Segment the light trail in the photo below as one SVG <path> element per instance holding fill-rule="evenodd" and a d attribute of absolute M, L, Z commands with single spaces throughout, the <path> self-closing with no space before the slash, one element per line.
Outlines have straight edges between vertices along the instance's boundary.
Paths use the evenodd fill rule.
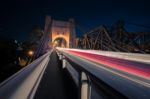
<path fill-rule="evenodd" d="M 121 59 L 113 58 L 105 56 L 88 53 L 75 51 L 67 50 L 65 50 L 65 52 L 67 52 L 77 56 L 81 57 L 85 59 L 87 59 L 94 62 L 105 65 L 107 67 L 122 71 L 126 73 L 127 73 L 140 77 L 150 80 L 150 68 L 148 65 L 147 68 L 142 68 L 142 65 L 141 67 L 136 65 L 140 65 L 137 63 L 138 64 L 133 64 L 125 60 Z"/>
<path fill-rule="evenodd" d="M 137 79 L 132 78 L 134 77 L 129 77 L 120 73 L 116 72 L 105 67 L 101 67 L 103 66 L 100 67 L 99 65 L 96 64 L 96 66 L 108 71 L 114 74 L 119 75 L 119 76 L 127 79 L 131 81 L 135 82 L 144 86 L 150 88 L 150 83 L 145 82 Z"/>
<path fill-rule="evenodd" d="M 150 64 L 150 55 L 148 54 L 134 53 L 119 52 L 106 51 L 96 50 L 86 50 L 76 49 L 62 48 L 57 48 L 63 50 L 68 50 L 80 52 L 89 53 L 99 55 L 106 56 L 114 58 L 123 59 L 133 61 L 139 62 L 143 63 Z"/>

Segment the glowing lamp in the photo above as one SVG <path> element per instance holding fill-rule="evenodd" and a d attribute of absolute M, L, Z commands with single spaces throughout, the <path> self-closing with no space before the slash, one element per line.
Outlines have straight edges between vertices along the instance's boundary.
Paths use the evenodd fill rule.
<path fill-rule="evenodd" d="M 33 56 L 34 52 L 30 50 L 28 53 L 29 56 Z"/>

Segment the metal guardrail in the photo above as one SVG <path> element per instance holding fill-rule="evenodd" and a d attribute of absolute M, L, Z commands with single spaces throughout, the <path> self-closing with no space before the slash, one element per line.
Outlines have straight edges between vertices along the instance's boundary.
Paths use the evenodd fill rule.
<path fill-rule="evenodd" d="M 0 84 L 0 99 L 33 99 L 34 96 L 41 79 L 46 68 L 50 59 L 49 57 L 51 54 L 52 50 L 49 52 L 48 52 L 34 61 L 30 64 L 21 70 L 10 77 L 6 80 Z"/>
<path fill-rule="evenodd" d="M 79 99 L 90 99 L 90 93 L 91 87 L 89 77 L 83 72 L 75 72 L 78 70 L 76 70 L 70 65 L 66 59 L 66 57 L 61 53 L 57 51 L 57 55 L 58 55 L 60 61 L 62 61 L 62 69 L 67 69 L 73 79 L 78 87 L 79 87 L 79 93 L 78 91 L 79 97 Z M 75 76 L 76 74 L 76 78 Z"/>
<path fill-rule="evenodd" d="M 79 83 L 76 83 L 77 85 L 79 88 L 79 99 L 92 99 L 91 94 L 91 83 L 95 85 L 98 89 L 99 90 L 103 90 L 103 92 L 108 96 L 105 96 L 105 98 L 108 97 L 106 98 L 110 97 L 116 99 L 126 99 L 126 97 L 120 93 L 118 92 L 114 89 L 106 84 L 97 77 L 91 73 L 87 70 L 82 67 L 77 63 L 76 63 L 71 60 L 70 59 L 67 55 L 60 51 L 57 51 L 58 55 L 60 60 L 62 60 L 62 69 L 66 69 L 64 68 L 68 69 L 69 72 L 72 73 L 71 72 L 68 68 L 70 65 L 75 71 L 76 72 L 78 73 L 77 79 L 78 77 L 77 81 L 75 81 L 76 80 L 76 78 L 72 78 L 74 79 L 74 81 L 77 82 Z M 72 74 L 71 73 L 72 76 L 73 77 L 76 75 Z"/>
<path fill-rule="evenodd" d="M 104 97 L 110 99 L 108 98 L 119 99 L 133 98 L 140 99 L 149 99 L 149 86 L 145 85 L 143 87 L 143 84 L 149 84 L 147 83 L 150 82 L 146 80 L 145 79 L 146 83 L 143 81 L 142 82 L 138 80 L 136 82 L 136 78 L 132 77 L 135 79 L 133 80 L 132 80 L 129 78 L 127 78 L 124 76 L 109 70 L 102 66 L 99 69 L 98 64 L 94 63 L 80 57 L 72 55 L 68 53 L 63 50 L 57 49 L 58 53 L 58 55 L 63 62 L 64 62 L 65 66 L 62 67 L 65 68 L 63 67 L 67 68 L 67 69 L 72 72 L 72 77 L 77 84 L 80 89 L 80 98 L 78 99 L 92 99 L 91 96 L 91 90 L 82 91 L 82 84 L 83 86 L 82 79 L 83 81 L 81 73 L 82 74 L 83 72 L 86 76 L 87 80 L 88 87 L 87 85 L 86 89 L 90 88 L 91 84 L 95 86 L 96 86 L 97 93 L 98 92 L 103 93 Z M 107 71 L 107 73 L 103 73 L 103 69 L 105 71 Z M 147 91 L 146 93 L 144 92 L 143 91 L 143 90 Z M 125 82 L 126 78 L 128 80 Z M 137 93 L 141 93 L 139 94 L 137 96 Z M 84 95 L 84 98 L 81 96 Z M 86 91 L 86 95 L 85 97 L 85 93 Z M 83 82 L 85 82 L 84 80 Z M 111 84 L 112 82 L 112 86 Z M 75 76 L 77 77 L 74 77 Z M 77 78 L 79 79 L 76 79 Z M 130 88 L 132 89 L 129 89 Z M 141 90 L 138 90 L 139 89 Z"/>

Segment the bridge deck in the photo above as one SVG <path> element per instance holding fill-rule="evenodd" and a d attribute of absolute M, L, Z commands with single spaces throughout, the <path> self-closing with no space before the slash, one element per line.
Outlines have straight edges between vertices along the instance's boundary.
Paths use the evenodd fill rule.
<path fill-rule="evenodd" d="M 70 78 L 66 71 L 63 71 L 59 68 L 61 68 L 61 64 L 57 57 L 56 52 L 52 52 L 51 56 L 50 57 L 50 61 L 44 74 L 39 86 L 35 95 L 34 99 L 77 99 L 78 95 L 77 97 L 77 89 L 75 85 L 71 79 Z"/>

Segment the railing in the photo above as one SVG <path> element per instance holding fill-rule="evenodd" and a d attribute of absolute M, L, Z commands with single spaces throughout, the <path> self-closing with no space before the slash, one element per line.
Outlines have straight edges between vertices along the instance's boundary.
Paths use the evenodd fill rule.
<path fill-rule="evenodd" d="M 106 67 L 101 64 L 98 64 L 94 62 L 88 60 L 78 56 L 73 55 L 63 49 L 57 48 L 57 52 L 60 60 L 62 60 L 62 67 L 63 69 L 67 69 L 72 76 L 76 84 L 79 88 L 79 99 L 99 99 L 97 98 L 119 99 L 133 98 L 140 99 L 149 99 L 150 95 L 149 96 L 150 81 L 147 79 L 139 78 L 129 74 L 123 73 L 125 72 L 121 73 L 122 72 L 118 71 L 108 68 L 104 68 Z M 144 57 L 150 57 L 150 56 L 146 55 L 132 55 L 131 53 L 131 56 L 138 56 L 137 59 L 138 63 L 140 61 L 143 63 L 149 64 L 150 63 L 147 58 L 147 60 L 143 60 Z M 120 59 L 121 58 L 126 59 L 129 54 L 123 54 L 118 53 Z M 131 57 L 130 58 L 129 60 L 132 64 L 132 61 L 130 61 L 135 59 Z M 108 51 L 107 53 L 108 55 L 106 56 L 110 55 Z M 123 55 L 126 55 L 126 57 L 123 57 Z M 140 59 L 140 56 L 142 56 L 142 59 Z M 94 98 L 94 94 L 95 96 L 96 98 Z M 114 56 L 111 57 L 115 57 L 115 54 Z M 144 89 L 145 91 L 145 92 L 143 91 Z M 141 94 L 136 94 L 139 93 Z M 131 75 L 131 79 L 130 77 Z"/>
<path fill-rule="evenodd" d="M 0 99 L 33 99 L 35 93 L 42 77 L 45 70 L 47 66 L 49 61 L 49 57 L 52 51 L 51 51 L 49 52 L 48 52 L 34 61 L 30 64 L 12 76 L 0 84 Z"/>
<path fill-rule="evenodd" d="M 103 90 L 104 93 L 106 98 L 110 97 L 116 99 L 116 98 L 121 99 L 125 99 L 126 97 L 109 86 L 102 81 L 97 77 L 91 73 L 87 70 L 85 69 L 77 63 L 73 61 L 64 53 L 58 51 L 58 53 L 57 51 L 60 60 L 62 60 L 62 69 L 67 69 L 69 73 L 70 73 L 72 77 L 79 89 L 79 99 L 92 99 L 91 94 L 91 90 L 92 92 L 91 87 L 92 85 L 90 84 L 94 84 L 96 87 L 96 91 L 97 89 L 99 90 Z"/>

